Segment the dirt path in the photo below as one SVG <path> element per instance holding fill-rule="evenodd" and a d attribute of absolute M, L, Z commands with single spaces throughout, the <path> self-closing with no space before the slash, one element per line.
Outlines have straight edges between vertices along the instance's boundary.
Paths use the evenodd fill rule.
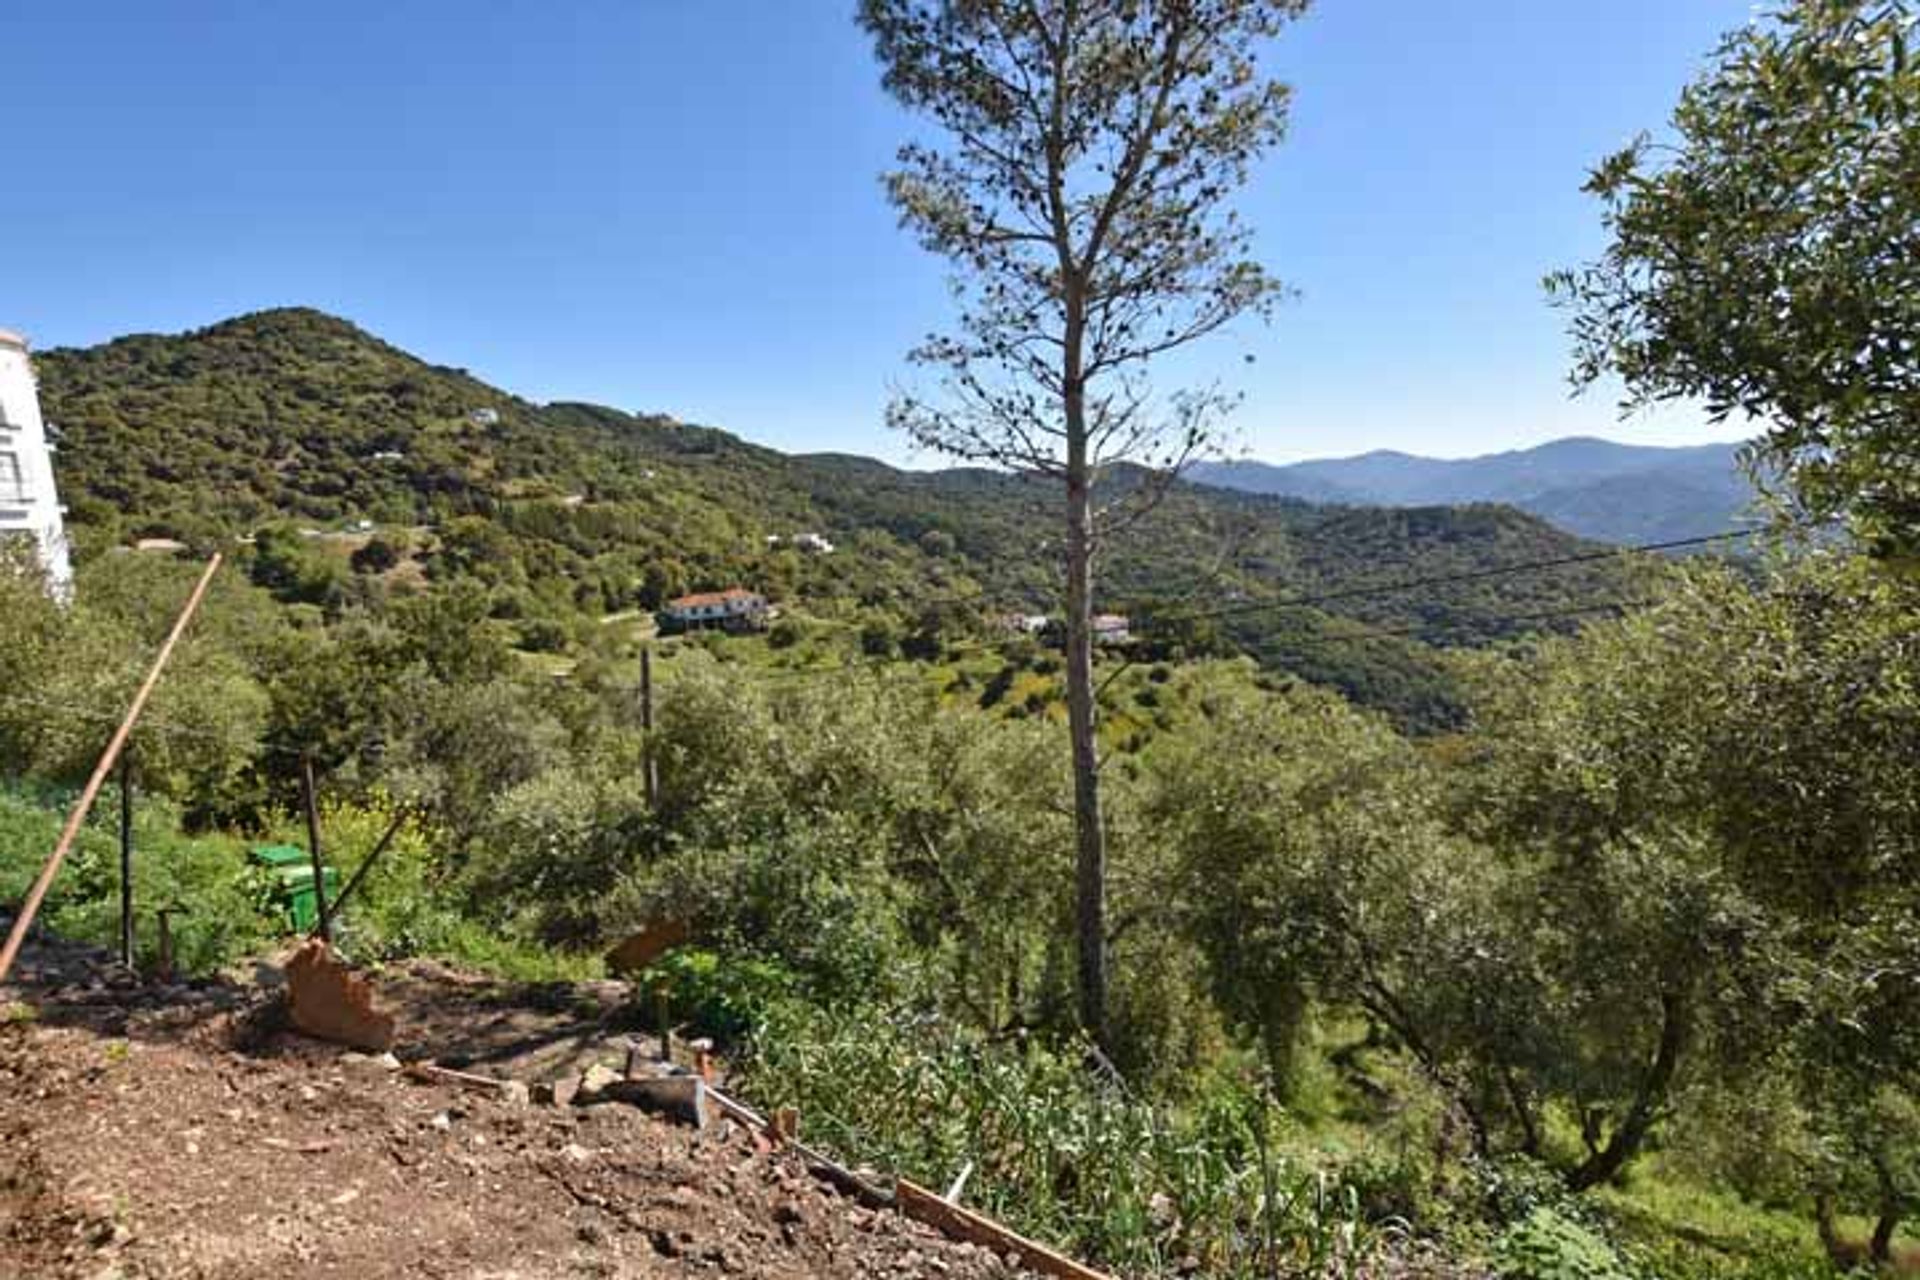
<path fill-rule="evenodd" d="M 544 1280 L 548 1277 L 938 1277 L 977 1280 L 1021 1274 L 986 1251 L 951 1243 L 886 1211 L 870 1211 L 831 1194 L 786 1159 L 760 1151 L 747 1133 L 723 1124 L 699 1135 L 618 1104 L 581 1108 L 519 1107 L 490 1094 L 416 1082 L 369 1059 L 281 1034 L 250 1054 L 231 1047 L 255 992 L 237 986 L 146 988 L 118 976 L 88 952 L 42 946 L 29 951 L 12 987 L 0 988 L 0 1277 L 112 1279 L 431 1276 L 448 1280 Z M 450 975 L 448 987 L 476 1007 L 466 1040 L 544 1061 L 575 1055 L 550 1044 L 583 1042 L 602 1018 L 591 991 L 530 1010 L 503 1004 L 499 987 Z M 432 1007 L 432 969 L 412 972 L 410 1006 Z M 460 1028 L 423 1019 L 447 1037 Z"/>

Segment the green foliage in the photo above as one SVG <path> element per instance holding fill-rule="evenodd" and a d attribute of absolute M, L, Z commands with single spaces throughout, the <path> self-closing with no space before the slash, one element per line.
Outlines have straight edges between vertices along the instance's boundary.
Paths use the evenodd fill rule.
<path fill-rule="evenodd" d="M 985 471 L 899 472 L 860 458 L 782 455 L 706 428 L 580 404 L 533 405 L 395 349 L 339 320 L 303 309 L 249 315 L 182 336 L 144 336 L 36 356 L 44 411 L 64 432 L 59 478 L 82 550 L 139 533 L 179 535 L 197 548 L 252 535 L 239 557 L 251 576 L 282 601 L 335 616 L 425 589 L 419 609 L 449 613 L 438 639 L 456 642 L 460 630 L 503 639 L 443 591 L 465 583 L 489 618 L 523 620 L 518 640 L 577 657 L 599 629 L 584 622 L 618 610 L 654 608 L 681 591 L 749 584 L 820 617 L 854 621 L 868 656 L 892 657 L 904 640 L 930 656 L 998 611 L 1058 609 L 1056 561 L 1031 536 L 1058 514 L 1047 488 Z M 1112 598 L 1141 603 L 1190 596 L 1194 565 L 1209 565 L 1220 593 L 1257 601 L 1395 577 L 1563 554 L 1576 542 L 1518 513 L 1329 512 L 1300 503 L 1179 485 L 1155 513 L 1107 549 L 1105 572 Z M 1243 615 L 1219 632 L 1171 623 L 1175 643 L 1194 654 L 1228 644 L 1387 708 L 1405 724 L 1430 729 L 1457 723 L 1461 705 L 1445 669 L 1415 638 L 1387 637 L 1359 644 L 1316 610 L 1281 610 Z M 1371 621 L 1430 626 L 1438 643 L 1474 642 L 1511 629 L 1490 619 L 1589 599 L 1618 585 L 1611 567 L 1497 579 L 1453 590 L 1439 609 L 1395 595 L 1335 606 Z M 766 546 L 765 533 L 828 530 L 838 550 L 823 556 Z M 111 557 L 145 572 L 161 567 L 152 557 Z M 371 539 L 341 529 L 361 518 L 375 523 Z M 470 416 L 483 407 L 499 415 L 490 426 Z"/>
<path fill-rule="evenodd" d="M 1276 1149 L 1285 1124 L 1279 1111 L 1252 1097 L 1217 1092 L 1199 1109 L 1177 1115 L 1128 1096 L 1086 1072 L 1072 1048 L 1051 1049 L 1034 1040 L 996 1044 L 949 1024 L 844 1009 L 829 1015 L 777 1003 L 762 1024 L 746 1067 L 746 1086 L 770 1105 L 794 1105 L 808 1119 L 810 1138 L 845 1156 L 941 1188 L 970 1165 L 967 1201 L 1024 1231 L 1128 1274 L 1161 1276 L 1202 1268 L 1207 1274 L 1235 1277 L 1358 1275 L 1381 1240 L 1381 1228 L 1362 1215 L 1358 1194 L 1335 1173 L 1295 1164 Z"/>
<path fill-rule="evenodd" d="M 1608 1242 L 1589 1228 L 1550 1209 L 1538 1209 L 1499 1238 L 1495 1250 L 1497 1273 L 1503 1280 L 1634 1280 L 1634 1273 L 1626 1267 Z"/>
<path fill-rule="evenodd" d="M 652 1000 L 664 996 L 670 1019 L 689 1021 L 732 1044 L 743 1044 L 753 1029 L 763 1024 L 778 1004 L 793 997 L 802 985 L 793 973 L 773 961 L 713 952 L 702 948 L 677 948 L 648 969 L 643 988 Z"/>
<path fill-rule="evenodd" d="M 1912 251 L 1914 221 L 1920 217 L 1920 170 L 1908 141 L 1920 127 L 1920 61 L 1912 55 L 1920 14 L 1909 0 L 1792 0 L 1724 39 L 1712 66 L 1684 93 L 1673 117 L 1674 146 L 1639 143 L 1601 164 L 1588 187 L 1604 201 L 1612 244 L 1598 264 L 1549 282 L 1575 313 L 1579 381 L 1616 371 L 1637 401 L 1699 398 L 1718 416 L 1749 415 L 1765 428 L 1756 460 L 1783 473 L 1802 512 L 1817 518 L 1848 514 L 1866 542 L 1911 554 L 1920 544 L 1920 474 L 1913 465 L 1913 406 L 1920 387 L 1911 345 L 1920 324 L 1920 261 Z"/>

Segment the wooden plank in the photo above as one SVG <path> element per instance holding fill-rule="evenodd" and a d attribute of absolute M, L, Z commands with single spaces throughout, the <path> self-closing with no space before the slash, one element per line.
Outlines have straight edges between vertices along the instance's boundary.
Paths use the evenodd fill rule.
<path fill-rule="evenodd" d="M 1002 1254 L 1012 1252 L 1032 1271 L 1061 1280 L 1112 1280 L 1107 1275 L 1084 1266 L 1043 1245 L 1025 1238 L 984 1216 L 950 1203 L 934 1193 L 901 1177 L 896 1183 L 896 1202 L 903 1215 L 935 1228 L 952 1239 L 985 1247 Z"/>

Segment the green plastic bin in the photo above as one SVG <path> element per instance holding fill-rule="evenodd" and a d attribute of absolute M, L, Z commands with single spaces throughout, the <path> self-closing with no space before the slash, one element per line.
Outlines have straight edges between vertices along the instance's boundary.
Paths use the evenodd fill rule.
<path fill-rule="evenodd" d="M 308 851 L 296 845 L 257 846 L 249 851 L 249 859 L 268 871 L 273 881 L 273 902 L 284 914 L 289 930 L 296 933 L 308 933 L 318 921 L 318 906 L 313 883 L 313 869 Z M 325 884 L 329 902 L 337 898 L 340 887 L 339 873 L 332 867 L 324 867 Z"/>

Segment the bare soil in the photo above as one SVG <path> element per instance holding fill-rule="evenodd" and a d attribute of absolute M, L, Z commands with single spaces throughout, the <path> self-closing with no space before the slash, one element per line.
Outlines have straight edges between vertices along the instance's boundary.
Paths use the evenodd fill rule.
<path fill-rule="evenodd" d="M 31 946 L 0 996 L 0 1278 L 92 1279 L 423 1276 L 457 1280 L 545 1280 L 550 1277 L 915 1277 L 990 1280 L 1023 1274 L 988 1250 L 951 1242 L 894 1214 L 841 1198 L 745 1130 L 723 1122 L 700 1134 L 617 1103 L 580 1108 L 517 1105 L 493 1091 L 419 1082 L 372 1059 L 276 1030 L 258 1015 L 264 996 L 254 983 L 144 985 L 89 950 L 44 942 Z M 505 1077 L 534 1080 L 624 1054 L 620 993 L 603 985 L 525 989 L 415 964 L 381 977 L 382 998 L 400 1008 L 402 1058 L 426 1057 Z"/>

